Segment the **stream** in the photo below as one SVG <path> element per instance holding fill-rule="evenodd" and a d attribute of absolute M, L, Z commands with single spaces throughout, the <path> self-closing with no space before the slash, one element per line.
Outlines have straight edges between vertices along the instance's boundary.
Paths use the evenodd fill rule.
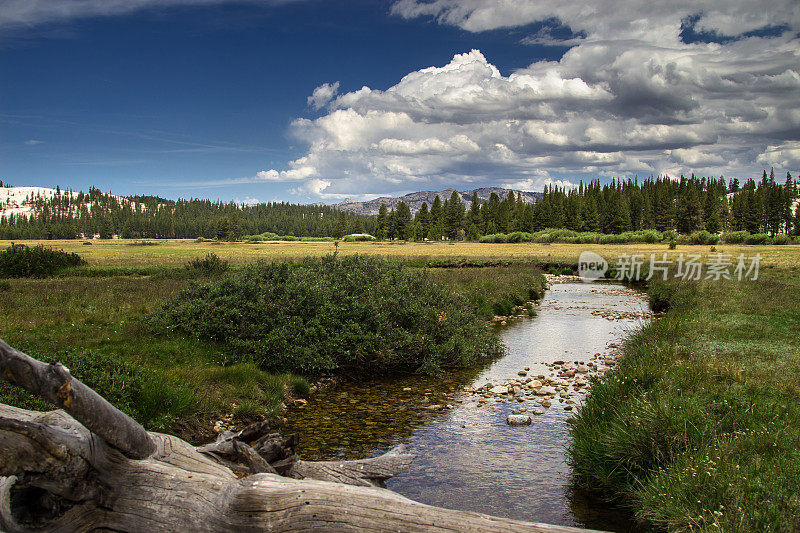
<path fill-rule="evenodd" d="M 508 354 L 481 367 L 447 373 L 434 377 L 414 376 L 341 384 L 310 396 L 307 407 L 289 409 L 286 432 L 300 434 L 299 455 L 308 460 L 354 459 L 378 455 L 401 443 L 417 456 L 409 471 L 386 482 L 389 489 L 423 503 L 531 521 L 615 531 L 632 531 L 636 527 L 624 513 L 572 487 L 565 449 L 569 442 L 568 421 L 585 397 L 586 389 L 575 383 L 605 369 L 605 357 L 612 357 L 620 341 L 650 316 L 644 295 L 619 284 L 552 283 L 534 318 L 516 318 L 499 330 Z M 472 392 L 486 384 L 503 387 L 510 379 L 522 384 L 532 379 L 560 381 L 564 393 L 551 398 L 542 415 L 533 414 L 534 407 L 541 409 L 542 397 L 525 389 L 516 396 Z M 530 426 L 512 427 L 505 422 L 508 414 L 524 408 L 533 421 Z M 580 367 L 582 371 L 567 379 L 557 374 Z"/>

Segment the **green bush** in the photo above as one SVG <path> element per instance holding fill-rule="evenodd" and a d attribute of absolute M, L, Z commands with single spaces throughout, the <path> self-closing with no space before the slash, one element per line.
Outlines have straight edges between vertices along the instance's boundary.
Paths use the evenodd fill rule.
<path fill-rule="evenodd" d="M 599 239 L 599 244 L 621 244 L 626 242 L 625 237 L 621 235 L 611 234 L 602 234 Z"/>
<path fill-rule="evenodd" d="M 792 243 L 792 239 L 789 235 L 783 234 L 776 234 L 772 239 L 772 243 L 776 245 L 786 245 Z"/>
<path fill-rule="evenodd" d="M 290 380 L 292 391 L 295 395 L 299 396 L 304 397 L 308 396 L 310 392 L 310 385 L 306 379 L 302 377 L 298 376 L 293 376 Z"/>
<path fill-rule="evenodd" d="M 662 240 L 665 241 L 669 241 L 677 239 L 679 235 L 676 231 L 672 230 L 667 230 L 662 233 Z"/>
<path fill-rule="evenodd" d="M 377 240 L 374 236 L 367 234 L 352 234 L 344 237 L 343 240 L 346 242 L 364 242 Z"/>
<path fill-rule="evenodd" d="M 740 244 L 744 243 L 746 239 L 750 234 L 746 231 L 736 231 L 723 234 L 721 239 L 724 243 L 731 244 Z"/>
<path fill-rule="evenodd" d="M 713 245 L 718 243 L 720 239 L 719 235 L 710 233 L 704 230 L 702 231 L 696 231 L 687 237 L 690 244 L 700 245 L 704 245 L 709 244 Z"/>
<path fill-rule="evenodd" d="M 743 244 L 750 245 L 761 245 L 770 244 L 771 240 L 768 234 L 762 233 L 757 234 L 751 234 L 746 237 Z"/>
<path fill-rule="evenodd" d="M 492 356 L 500 352 L 501 345 L 472 309 L 424 272 L 416 272 L 378 258 L 355 255 L 342 258 L 331 256 L 294 263 L 257 263 L 215 282 L 191 285 L 176 297 L 166 302 L 152 320 L 154 327 L 166 332 L 173 331 L 222 344 L 237 358 L 256 362 L 262 368 L 310 375 L 328 372 L 375 373 L 399 370 L 419 370 L 430 373 L 443 367 L 466 366 L 485 356 Z"/>
<path fill-rule="evenodd" d="M 246 235 L 241 238 L 241 240 L 251 243 L 269 241 L 279 241 L 296 242 L 300 241 L 317 242 L 330 242 L 336 240 L 332 237 L 301 237 L 290 235 L 279 235 L 272 232 L 264 232 L 264 233 L 252 235 Z"/>
<path fill-rule="evenodd" d="M 653 230 L 646 230 L 641 232 L 642 234 L 642 241 L 646 243 L 655 243 L 659 242 L 664 238 L 660 232 Z"/>
<path fill-rule="evenodd" d="M 532 234 L 525 232 L 514 232 L 507 235 L 507 242 L 511 243 L 532 242 Z"/>
<path fill-rule="evenodd" d="M 87 263 L 77 254 L 53 250 L 40 245 L 31 247 L 20 244 L 12 244 L 11 246 L 0 252 L 0 276 L 12 278 L 29 277 L 45 277 L 53 275 L 65 268 L 84 265 Z"/>
<path fill-rule="evenodd" d="M 186 268 L 195 272 L 207 275 L 218 274 L 226 271 L 229 267 L 229 263 L 226 261 L 219 258 L 216 254 L 209 252 L 204 258 L 197 257 L 186 263 Z"/>
<path fill-rule="evenodd" d="M 499 233 L 495 234 L 485 235 L 479 238 L 479 243 L 504 243 L 508 242 L 506 234 Z"/>

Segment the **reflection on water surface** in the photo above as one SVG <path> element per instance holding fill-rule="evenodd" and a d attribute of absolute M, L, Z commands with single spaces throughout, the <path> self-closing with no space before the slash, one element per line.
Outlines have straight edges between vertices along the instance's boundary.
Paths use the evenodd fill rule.
<path fill-rule="evenodd" d="M 532 397 L 523 402 L 489 402 L 480 406 L 477 396 L 462 391 L 467 386 L 479 387 L 489 381 L 500 384 L 528 366 L 529 376 L 550 375 L 554 371 L 546 365 L 556 360 L 589 362 L 596 353 L 605 353 L 641 322 L 635 319 L 608 320 L 609 309 L 621 316 L 647 312 L 646 299 L 618 285 L 567 283 L 552 285 L 539 308 L 537 318 L 514 321 L 500 333 L 508 349 L 507 356 L 478 368 L 447 373 L 433 378 L 416 376 L 341 385 L 313 396 L 307 407 L 290 411 L 287 431 L 300 433 L 300 456 L 308 459 L 361 458 L 375 455 L 403 442 L 417 458 L 408 472 L 386 483 L 390 489 L 423 503 L 526 520 L 625 531 L 632 527 L 619 512 L 606 510 L 604 505 L 570 487 L 569 468 L 565 461 L 569 412 L 556 399 L 543 415 L 534 415 L 529 427 L 509 427 L 505 416 L 522 407 L 531 410 L 536 404 Z M 571 389 L 571 399 L 579 404 L 582 396 Z"/>

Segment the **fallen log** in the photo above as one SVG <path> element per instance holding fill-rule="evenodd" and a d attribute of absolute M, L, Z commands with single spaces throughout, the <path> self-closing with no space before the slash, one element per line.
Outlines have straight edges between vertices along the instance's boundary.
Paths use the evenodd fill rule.
<path fill-rule="evenodd" d="M 223 433 L 215 443 L 197 448 L 174 436 L 150 433 L 72 376 L 61 365 L 46 365 L 0 342 L 0 376 L 51 401 L 62 408 L 45 414 L 0 404 L 0 530 L 12 533 L 35 531 L 248 531 L 295 531 L 309 529 L 391 531 L 493 531 L 574 532 L 586 530 L 517 521 L 475 513 L 438 508 L 415 502 L 378 486 L 389 477 L 407 469 L 413 457 L 399 448 L 378 457 L 359 461 L 309 462 L 299 460 L 294 452 L 296 440 L 271 433 L 268 423 L 251 427 L 236 433 Z"/>

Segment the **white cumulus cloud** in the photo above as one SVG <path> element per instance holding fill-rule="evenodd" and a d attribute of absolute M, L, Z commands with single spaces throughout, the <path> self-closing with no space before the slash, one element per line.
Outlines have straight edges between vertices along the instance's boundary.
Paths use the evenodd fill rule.
<path fill-rule="evenodd" d="M 366 87 L 339 95 L 335 85 L 320 85 L 308 100 L 311 106 L 326 110 L 321 117 L 296 119 L 291 126 L 292 134 L 308 144 L 308 152 L 285 172 L 271 171 L 276 180 L 301 182 L 296 191 L 326 197 L 452 186 L 466 188 L 473 183 L 498 183 L 536 190 L 551 182 L 570 187 L 582 175 L 608 176 L 692 172 L 708 175 L 754 175 L 766 164 L 786 167 L 794 173 L 800 166 L 797 142 L 800 137 L 800 7 L 795 0 L 770 0 L 763 4 L 745 0 L 654 3 L 641 0 L 587 0 L 583 2 L 511 0 L 400 0 L 393 5 L 392 13 L 406 18 L 427 17 L 474 33 L 542 22 L 541 30 L 528 37 L 529 44 L 561 44 L 569 48 L 558 61 L 536 61 L 505 76 L 479 49 L 456 54 L 450 62 L 410 72 L 389 88 Z M 694 31 L 729 38 L 685 43 L 680 31 L 693 24 Z"/>
<path fill-rule="evenodd" d="M 312 95 L 307 98 L 308 105 L 318 110 L 328 104 L 338 92 L 339 81 L 332 83 L 325 83 L 317 87 L 313 90 Z"/>

